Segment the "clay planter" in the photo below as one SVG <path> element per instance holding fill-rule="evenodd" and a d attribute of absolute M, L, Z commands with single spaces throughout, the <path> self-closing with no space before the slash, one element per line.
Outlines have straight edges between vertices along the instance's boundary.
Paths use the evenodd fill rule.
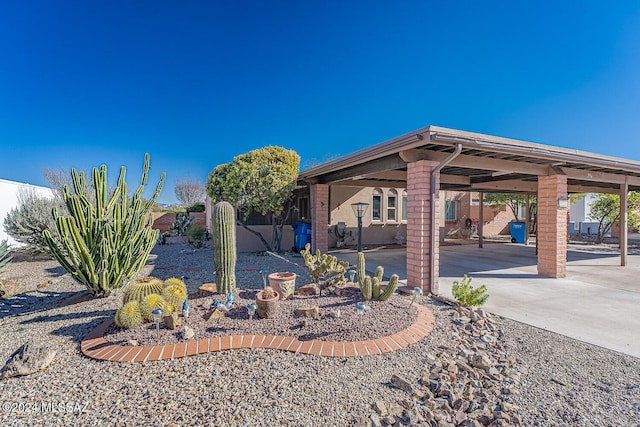
<path fill-rule="evenodd" d="M 268 276 L 270 285 L 274 290 L 280 294 L 280 300 L 286 300 L 290 296 L 294 294 L 295 290 L 295 286 L 296 274 L 291 272 L 277 272 L 271 274 Z"/>
<path fill-rule="evenodd" d="M 263 299 L 262 297 L 263 291 L 259 291 L 256 295 L 256 300 L 257 312 L 260 318 L 274 318 L 277 313 L 279 305 L 280 293 L 276 291 L 275 292 L 276 295 L 272 298 L 268 299 Z"/>

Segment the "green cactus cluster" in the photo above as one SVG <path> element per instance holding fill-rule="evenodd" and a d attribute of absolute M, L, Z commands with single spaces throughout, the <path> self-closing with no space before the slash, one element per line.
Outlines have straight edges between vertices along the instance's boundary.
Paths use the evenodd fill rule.
<path fill-rule="evenodd" d="M 123 306 L 117 310 L 115 317 L 115 321 L 118 326 L 128 329 L 140 326 L 146 322 L 153 321 L 152 311 L 158 307 L 162 310 L 164 316 L 170 315 L 181 307 L 187 297 L 187 288 L 184 282 L 177 278 L 171 278 L 164 281 L 160 279 L 152 277 L 146 277 L 136 281 L 128 286 L 123 295 Z"/>
<path fill-rule="evenodd" d="M 99 168 L 93 168 L 91 177 L 93 193 L 88 195 L 85 174 L 72 169 L 73 191 L 66 185 L 64 189 L 64 200 L 69 213 L 68 217 L 59 216 L 56 207 L 53 210 L 58 240 L 54 238 L 49 230 L 44 230 L 43 235 L 53 255 L 65 270 L 78 282 L 83 285 L 96 297 L 108 297 L 112 290 L 121 288 L 140 272 L 158 238 L 159 232 L 152 229 L 153 217 L 149 212 L 160 194 L 165 178 L 164 172 L 154 193 L 148 201 L 141 197 L 147 183 L 149 168 L 149 155 L 146 153 L 141 182 L 134 194 L 130 196 L 125 180 L 126 168 L 122 166 L 116 188 L 111 192 L 107 186 L 107 169 L 104 164 Z"/>
<path fill-rule="evenodd" d="M 343 261 L 338 261 L 337 257 L 327 254 L 322 254 L 318 249 L 314 255 L 310 250 L 310 244 L 306 244 L 304 249 L 299 252 L 303 257 L 305 264 L 309 269 L 310 274 L 316 284 L 320 285 L 320 278 L 324 277 L 326 280 L 324 287 L 330 289 L 346 285 L 347 281 L 345 275 L 350 263 Z"/>
<path fill-rule="evenodd" d="M 382 266 L 378 266 L 373 277 L 366 275 L 366 260 L 363 252 L 358 253 L 356 269 L 358 279 L 358 283 L 364 299 L 367 300 L 376 299 L 380 301 L 386 301 L 396 291 L 398 284 L 399 276 L 395 274 L 391 276 L 391 277 L 386 287 L 383 292 L 381 286 L 384 273 L 384 269 Z"/>
<path fill-rule="evenodd" d="M 232 205 L 228 202 L 223 201 L 214 205 L 212 216 L 213 226 L 214 260 L 216 271 L 216 282 L 218 294 L 227 294 L 233 291 L 236 286 L 235 268 L 236 262 L 236 222 L 235 211 Z"/>

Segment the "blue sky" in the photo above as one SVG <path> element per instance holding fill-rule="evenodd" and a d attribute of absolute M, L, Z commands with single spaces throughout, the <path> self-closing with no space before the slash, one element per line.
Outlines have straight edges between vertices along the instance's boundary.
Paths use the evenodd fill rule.
<path fill-rule="evenodd" d="M 151 187 L 163 170 L 169 175 L 160 202 L 174 202 L 173 182 L 189 175 L 205 180 L 212 168 L 252 149 L 275 144 L 298 151 L 304 164 L 343 155 L 430 124 L 640 160 L 640 2 L 623 0 L 614 2 L 414 1 L 311 1 L 23 1 L 0 4 L 0 178 L 43 185 L 42 167 L 87 169 L 105 162 L 114 181 L 120 166 L 127 165 L 130 188 L 138 181 L 145 151 L 151 153 Z"/>

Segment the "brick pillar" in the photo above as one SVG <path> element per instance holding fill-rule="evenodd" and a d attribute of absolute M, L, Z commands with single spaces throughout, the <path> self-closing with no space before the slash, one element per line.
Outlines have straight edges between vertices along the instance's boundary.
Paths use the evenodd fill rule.
<path fill-rule="evenodd" d="M 407 285 L 411 287 L 421 287 L 425 293 L 438 292 L 438 264 L 439 252 L 438 229 L 439 225 L 438 220 L 439 209 L 437 201 L 438 193 L 436 190 L 436 209 L 432 210 L 431 172 L 437 163 L 431 161 L 422 160 L 414 162 L 407 163 L 407 253 L 406 257 L 407 275 Z M 430 284 L 431 276 L 431 259 L 432 255 L 435 263 L 434 273 L 434 283 Z M 436 228 L 432 229 L 433 219 L 431 215 L 435 215 Z M 432 233 L 435 233 L 435 246 L 432 248 Z M 439 181 L 436 181 L 436 188 L 439 188 Z"/>
<path fill-rule="evenodd" d="M 311 245 L 313 253 L 318 249 L 323 253 L 328 252 L 328 236 L 329 214 L 329 185 L 323 184 L 313 184 L 311 187 L 311 205 L 312 227 Z"/>
<path fill-rule="evenodd" d="M 567 179 L 566 175 L 538 176 L 538 196 L 537 201 L 538 223 L 538 275 L 556 278 L 566 277 L 567 237 L 567 208 L 558 208 L 558 199 L 567 199 Z"/>

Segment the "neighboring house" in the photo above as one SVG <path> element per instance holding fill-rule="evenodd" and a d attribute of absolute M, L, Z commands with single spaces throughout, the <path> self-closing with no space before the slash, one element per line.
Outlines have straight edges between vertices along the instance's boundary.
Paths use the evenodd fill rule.
<path fill-rule="evenodd" d="M 570 234 L 597 235 L 599 223 L 597 221 L 593 221 L 590 216 L 591 206 L 597 197 L 597 193 L 586 193 L 584 197 L 576 201 L 571 205 L 570 210 L 569 230 Z"/>
<path fill-rule="evenodd" d="M 444 220 L 444 233 L 440 232 L 441 240 L 445 237 L 468 237 L 475 228 L 480 216 L 480 197 L 478 192 L 440 191 L 440 198 L 444 200 L 444 206 L 441 206 L 441 214 Z M 484 236 L 492 236 L 509 234 L 509 222 L 516 220 L 511 209 L 505 205 L 496 206 L 490 205 L 485 203 L 483 210 L 483 219 L 484 225 L 483 232 Z M 523 206 L 517 210 L 518 216 L 517 220 L 524 220 L 525 211 Z"/>
<path fill-rule="evenodd" d="M 9 211 L 18 206 L 18 195 L 21 189 L 24 190 L 31 190 L 42 196 L 49 197 L 53 197 L 53 191 L 49 188 L 23 183 L 1 179 L 0 180 L 0 241 L 7 239 L 10 244 L 18 246 L 21 245 L 9 236 L 8 236 L 4 230 L 4 220 Z"/>

